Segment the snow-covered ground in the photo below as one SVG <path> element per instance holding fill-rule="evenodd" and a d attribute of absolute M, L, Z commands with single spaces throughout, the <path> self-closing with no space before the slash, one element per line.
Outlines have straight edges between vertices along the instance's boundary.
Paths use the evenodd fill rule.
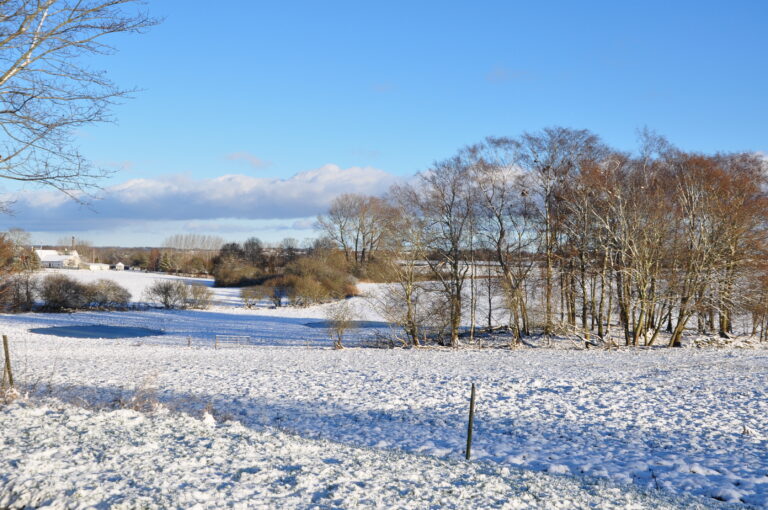
<path fill-rule="evenodd" d="M 768 352 L 762 349 L 555 350 L 549 349 L 390 350 L 359 348 L 331 351 L 327 333 L 316 324 L 324 315 L 323 308 L 246 310 L 228 304 L 209 311 L 167 311 L 1 315 L 0 329 L 11 338 L 17 377 L 44 406 L 12 405 L 1 412 L 3 451 L 15 452 L 0 468 L 0 494 L 58 495 L 67 502 L 123 502 L 121 494 L 166 506 L 218 507 L 250 499 L 248 506 L 275 506 L 277 496 L 289 506 L 481 506 L 601 507 L 686 506 L 686 501 L 636 495 L 634 489 L 695 497 L 709 507 L 721 500 L 768 509 L 768 434 L 766 389 Z M 163 329 L 164 336 L 112 340 L 63 338 L 29 333 L 31 327 L 98 323 Z M 472 464 L 462 463 L 470 382 L 479 384 Z M 132 402 L 137 392 L 144 400 L 161 402 L 168 411 L 144 416 L 131 411 L 99 411 Z M 257 345 L 211 349 L 214 334 L 251 335 Z M 47 464 L 66 474 L 59 486 L 41 474 Z M 356 338 L 374 335 L 375 327 L 353 332 Z M 217 422 L 199 420 L 207 408 Z M 146 473 L 146 461 L 163 471 Z"/>
<path fill-rule="evenodd" d="M 522 471 L 501 466 L 436 459 L 432 457 L 344 446 L 336 443 L 304 439 L 272 429 L 255 431 L 233 421 L 218 424 L 209 415 L 201 420 L 164 412 L 148 415 L 130 410 L 96 412 L 55 403 L 40 406 L 12 405 L 0 411 L 0 421 L 13 423 L 12 434 L 5 433 L 0 438 L 3 454 L 0 458 L 0 507 L 93 508 L 544 508 L 667 508 L 700 508 L 704 506 L 683 498 L 647 494 L 584 478 L 569 478 Z"/>
<path fill-rule="evenodd" d="M 50 274 L 62 274 L 76 279 L 84 283 L 92 283 L 100 279 L 109 279 L 115 281 L 130 292 L 132 297 L 131 302 L 144 302 L 144 291 L 158 280 L 181 280 L 190 284 L 213 286 L 213 279 L 182 277 L 158 273 L 134 271 L 118 271 L 112 270 L 104 271 L 46 269 L 39 273 L 42 278 Z M 239 295 L 239 289 L 229 288 L 214 288 L 214 299 L 217 305 L 242 305 Z"/>

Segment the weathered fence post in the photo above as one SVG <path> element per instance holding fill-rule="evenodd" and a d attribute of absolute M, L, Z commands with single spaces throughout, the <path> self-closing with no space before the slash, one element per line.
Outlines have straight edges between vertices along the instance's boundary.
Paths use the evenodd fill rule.
<path fill-rule="evenodd" d="M 14 382 L 11 368 L 11 364 L 9 350 L 9 344 L 7 336 L 2 335 L 5 360 L 4 372 L 3 381 L 5 381 L 7 375 L 10 387 L 13 388 L 14 386 Z"/>
<path fill-rule="evenodd" d="M 470 460 L 471 454 L 471 448 L 473 429 L 474 416 L 476 393 L 475 384 L 472 382 L 471 389 L 470 405 L 469 414 L 468 427 L 467 432 L 466 455 L 466 460 Z"/>

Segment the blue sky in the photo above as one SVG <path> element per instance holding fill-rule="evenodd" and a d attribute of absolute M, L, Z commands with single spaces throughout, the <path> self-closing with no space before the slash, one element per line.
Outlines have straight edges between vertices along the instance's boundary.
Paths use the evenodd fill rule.
<path fill-rule="evenodd" d="M 189 232 L 218 234 L 235 241 L 254 235 L 269 241 L 313 236 L 310 220 L 340 191 L 380 192 L 392 182 L 428 168 L 431 163 L 489 135 L 515 135 L 553 125 L 590 129 L 619 150 L 633 150 L 638 127 L 650 126 L 682 148 L 694 151 L 768 151 L 768 30 L 768 1 L 620 2 L 285 2 L 157 0 L 148 2 L 150 13 L 165 20 L 145 35 L 113 37 L 118 54 L 92 60 L 89 65 L 105 69 L 118 85 L 143 89 L 113 111 L 118 122 L 79 130 L 78 141 L 87 158 L 119 172 L 102 183 L 106 193 L 88 209 L 68 204 L 49 192 L 31 188 L 18 197 L 16 214 L 5 223 L 30 230 L 38 244 L 74 234 L 100 245 L 158 245 L 170 234 Z"/>

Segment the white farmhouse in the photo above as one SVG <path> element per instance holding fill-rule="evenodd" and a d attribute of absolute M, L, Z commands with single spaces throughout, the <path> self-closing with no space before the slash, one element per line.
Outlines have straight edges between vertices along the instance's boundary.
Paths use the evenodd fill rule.
<path fill-rule="evenodd" d="M 123 271 L 125 269 L 125 265 L 121 262 L 117 262 L 115 265 L 115 270 L 119 271 Z"/>
<path fill-rule="evenodd" d="M 35 253 L 39 259 L 43 268 L 60 268 L 77 269 L 80 265 L 81 261 L 77 251 L 72 250 L 64 252 L 60 252 L 56 250 L 46 250 L 40 249 L 35 251 Z"/>

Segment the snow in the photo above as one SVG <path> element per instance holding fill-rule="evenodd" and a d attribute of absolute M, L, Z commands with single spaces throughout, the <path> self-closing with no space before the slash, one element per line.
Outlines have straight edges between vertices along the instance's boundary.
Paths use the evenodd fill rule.
<path fill-rule="evenodd" d="M 213 286 L 213 280 L 203 278 L 183 277 L 158 273 L 134 271 L 118 271 L 114 270 L 104 271 L 72 270 L 60 269 L 46 269 L 38 273 L 42 279 L 51 274 L 60 274 L 68 276 L 84 283 L 93 283 L 101 279 L 109 279 L 114 281 L 130 292 L 133 302 L 143 302 L 144 291 L 158 280 L 181 280 L 190 284 L 197 284 L 209 286 Z M 233 297 L 239 298 L 239 292 L 232 292 L 236 289 L 215 289 L 217 292 L 215 298 L 223 305 L 231 302 Z"/>
<path fill-rule="evenodd" d="M 3 450 L 14 453 L 0 461 L 0 494 L 39 504 L 45 496 L 65 506 L 144 501 L 147 505 L 212 508 L 244 502 L 281 506 L 478 507 L 486 506 L 568 508 L 719 506 L 723 500 L 740 506 L 768 508 L 768 407 L 765 382 L 768 375 L 768 351 L 761 348 L 641 349 L 627 350 L 495 349 L 373 349 L 356 347 L 376 334 L 376 327 L 354 331 L 343 351 L 333 351 L 326 331 L 315 324 L 324 318 L 324 307 L 245 310 L 234 305 L 237 299 L 217 289 L 218 306 L 206 311 L 147 311 L 1 315 L 2 332 L 11 338 L 15 371 L 29 397 L 0 411 Z M 31 327 L 97 324 L 160 329 L 165 335 L 133 339 L 72 339 L 29 333 Z M 471 464 L 462 461 L 470 383 L 479 385 Z M 255 345 L 212 349 L 215 334 L 251 336 Z M 137 290 L 154 274 L 109 272 Z M 353 299 L 361 320 L 381 320 L 366 310 L 364 298 Z M 61 483 L 45 475 L 47 462 L 61 474 Z M 144 414 L 114 407 L 142 408 Z"/>
<path fill-rule="evenodd" d="M 50 402 L 35 407 L 17 403 L 0 410 L 0 421 L 14 425 L 0 440 L 4 454 L 0 459 L 0 507 L 99 508 L 354 508 L 542 508 L 670 508 L 704 508 L 690 500 L 642 493 L 593 480 L 550 476 L 493 465 L 442 460 L 424 456 L 351 447 L 329 442 L 304 439 L 273 429 L 253 431 L 234 421 L 218 423 L 208 414 L 202 419 L 162 412 L 150 415 L 128 410 L 100 412 Z"/>

